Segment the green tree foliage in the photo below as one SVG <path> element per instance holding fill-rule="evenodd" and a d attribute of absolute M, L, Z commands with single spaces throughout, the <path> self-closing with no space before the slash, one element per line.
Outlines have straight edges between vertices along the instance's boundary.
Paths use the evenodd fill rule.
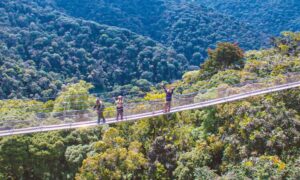
<path fill-rule="evenodd" d="M 291 32 L 282 32 L 281 35 L 281 37 L 275 38 L 273 39 L 273 43 L 274 43 L 276 47 L 282 54 L 289 55 L 297 56 L 300 52 L 299 43 L 300 45 L 300 34 L 299 32 L 295 33 Z"/>
<path fill-rule="evenodd" d="M 93 88 L 92 84 L 88 83 L 84 81 L 80 81 L 79 83 L 69 85 L 63 88 L 62 92 L 59 95 L 55 100 L 54 103 L 53 111 L 56 112 L 56 111 L 60 112 L 66 110 L 86 110 L 91 107 L 92 102 L 96 99 L 92 98 L 89 94 L 89 89 Z"/>
<path fill-rule="evenodd" d="M 1 152 L 0 157 L 0 171 L 3 176 L 7 178 L 13 178 L 17 179 L 23 177 L 27 177 L 29 172 L 27 171 L 29 171 L 28 167 L 30 166 L 30 158 L 28 149 L 29 143 L 29 139 L 24 137 L 22 138 L 13 137 L 9 138 L 3 139 L 2 138 L 0 148 Z"/>
<path fill-rule="evenodd" d="M 217 43 L 217 48 L 214 50 L 208 50 L 209 57 L 213 60 L 215 61 L 223 67 L 227 67 L 232 64 L 234 63 L 238 63 L 243 57 L 243 52 L 237 45 L 228 43 L 219 43 L 218 45 Z"/>
<path fill-rule="evenodd" d="M 286 164 L 280 160 L 277 156 L 261 156 L 259 157 L 252 157 L 249 159 L 245 159 L 241 166 L 239 167 L 232 167 L 230 172 L 228 174 L 236 178 L 241 177 L 246 177 L 251 179 L 255 178 L 262 179 L 270 179 L 268 178 L 279 179 L 292 178 L 292 176 L 287 176 L 286 173 Z"/>
<path fill-rule="evenodd" d="M 129 1 L 119 0 L 76 0 L 72 1 L 54 0 L 50 4 L 52 7 L 64 9 L 69 15 L 95 21 L 101 23 L 126 28 L 149 37 L 175 49 L 178 52 L 184 54 L 191 64 L 198 66 L 207 56 L 206 49 L 213 46 L 216 42 L 222 41 L 239 42 L 243 48 L 249 49 L 258 48 L 264 45 L 265 35 L 256 30 L 255 26 L 249 26 L 244 23 L 240 23 L 231 17 L 221 14 L 217 11 L 194 3 L 163 0 L 133 0 Z"/>
<path fill-rule="evenodd" d="M 208 50 L 209 57 L 208 58 L 201 66 L 200 76 L 205 79 L 210 77 L 214 74 L 215 74 L 220 70 L 225 70 L 229 68 L 241 68 L 244 64 L 243 60 L 244 56 L 243 52 L 238 45 L 229 43 L 218 43 L 216 49 L 213 50 L 209 49 Z"/>
<path fill-rule="evenodd" d="M 4 179 L 74 179 L 74 177 L 79 168 L 86 157 L 88 152 L 91 152 L 92 142 L 98 141 L 101 134 L 101 129 L 96 129 L 90 130 L 84 130 L 86 129 L 72 131 L 58 132 L 52 132 L 21 136 L 14 136 L 0 139 L 0 177 Z"/>
<path fill-rule="evenodd" d="M 174 173 L 177 178 L 182 180 L 185 179 L 195 179 L 197 175 L 201 179 L 199 176 L 203 176 L 199 174 L 201 174 L 202 170 L 201 169 L 211 163 L 212 158 L 208 151 L 207 153 L 205 147 L 205 143 L 200 143 L 196 145 L 196 148 L 189 152 L 180 155 L 178 162 L 178 165 Z"/>
<path fill-rule="evenodd" d="M 300 26 L 299 15 L 300 17 L 300 6 L 298 2 L 292 0 L 288 1 L 282 0 L 273 1 L 273 0 L 258 1 L 246 0 L 242 1 L 236 0 L 229 0 L 225 1 L 221 0 L 216 0 L 212 1 L 208 0 L 196 0 L 199 4 L 207 6 L 212 8 L 218 11 L 232 16 L 241 21 L 251 25 L 261 32 L 266 33 L 270 35 L 277 35 L 281 32 L 286 30 L 295 31 L 299 30 Z M 192 1 L 190 0 L 183 0 L 186 1 Z"/>
<path fill-rule="evenodd" d="M 50 179 L 56 177 L 62 177 L 63 172 L 62 172 L 60 167 L 63 167 L 61 159 L 60 159 L 62 155 L 64 146 L 63 139 L 58 132 L 50 133 L 40 135 L 36 135 L 29 137 L 12 137 L 7 139 L 1 140 L 1 163 L 0 168 L 2 173 L 4 173 L 5 177 L 15 179 L 30 179 L 34 177 L 37 179 Z M 11 164 L 11 166 L 3 166 L 6 164 Z"/>
<path fill-rule="evenodd" d="M 58 176 L 58 177 L 62 175 L 61 168 L 60 170 L 61 163 L 59 158 L 63 156 L 64 148 L 64 144 L 63 139 L 58 132 L 44 134 L 40 136 L 35 136 L 30 139 L 29 151 L 31 155 L 35 157 L 35 162 L 34 160 L 33 168 L 34 176 L 39 177 L 42 179 L 47 178 L 51 178 Z M 51 174 L 46 172 L 50 172 L 48 171 L 52 172 Z"/>
<path fill-rule="evenodd" d="M 95 151 L 100 153 L 91 156 L 84 160 L 81 168 L 79 173 L 77 174 L 76 179 L 129 179 L 141 177 L 141 173 L 146 165 L 147 161 L 144 157 L 142 153 L 140 152 L 141 148 L 141 143 L 134 141 L 130 143 L 128 147 L 126 147 L 126 140 L 119 136 L 118 130 L 114 128 L 110 128 L 104 133 L 103 137 L 103 141 L 96 142 L 94 145 Z"/>
<path fill-rule="evenodd" d="M 172 80 L 180 77 L 188 64 L 185 57 L 149 38 L 135 34 L 128 30 L 99 24 L 94 22 L 77 19 L 66 15 L 48 6 L 46 2 L 17 0 L 11 1 L 5 0 L 0 2 L 0 10 L 1 16 L 0 23 L 3 28 L 0 33 L 1 37 L 0 44 L 0 86 L 0 98 L 9 98 L 26 96 L 33 97 L 46 97 L 56 95 L 59 91 L 64 83 L 73 83 L 83 79 L 93 84 L 97 90 L 101 91 L 106 90 L 110 90 L 116 85 L 123 85 L 132 83 L 136 79 L 145 79 L 151 82 L 159 82 L 163 80 Z"/>
<path fill-rule="evenodd" d="M 88 145 L 75 145 L 71 146 L 68 146 L 65 152 L 65 156 L 66 160 L 70 165 L 73 171 L 76 172 L 77 172 L 78 169 L 76 168 L 80 167 L 82 162 L 86 157 L 87 152 L 89 152 L 90 148 Z"/>
<path fill-rule="evenodd" d="M 299 179 L 300 133 L 299 88 L 249 98 L 239 101 L 227 103 L 201 109 L 181 112 L 166 116 L 145 119 L 134 122 L 126 122 L 90 128 L 85 128 L 74 130 L 57 131 L 18 136 L 4 137 L 0 139 L 0 177 L 4 179 L 125 179 L 248 179 Z M 244 66 L 236 66 L 243 56 L 231 55 L 235 53 L 239 54 L 239 48 L 231 44 L 225 44 L 219 51 L 213 50 L 207 62 L 219 67 L 212 75 L 208 68 L 209 78 L 204 79 L 200 76 L 206 73 L 203 69 L 185 74 L 183 80 L 174 83 L 177 87 L 178 92 L 189 92 L 202 90 L 194 100 L 215 97 L 222 97 L 232 91 L 238 93 L 257 86 L 263 86 L 269 83 L 280 84 L 294 78 L 293 73 L 300 71 L 299 57 L 294 53 L 284 53 L 276 47 L 259 51 L 251 51 L 244 54 Z M 74 95 L 84 94 L 84 100 L 88 101 L 91 84 L 82 81 L 65 86 L 57 100 L 44 103 L 35 101 L 10 100 L 0 102 L 0 112 L 4 117 L 8 113 L 16 113 L 9 108 L 9 103 L 18 105 L 35 104 L 40 106 L 61 107 L 55 103 L 65 99 L 74 104 L 78 100 L 67 98 L 70 93 Z M 158 89 L 154 89 L 143 98 L 137 101 L 158 99 L 164 97 Z M 135 86 L 139 88 L 151 86 L 147 80 L 134 80 L 134 85 L 124 86 L 125 90 L 130 90 Z M 30 111 L 26 108 L 18 113 L 30 113 L 35 114 L 35 108 Z M 254 81 L 260 79 L 260 83 L 250 84 Z M 227 51 L 228 46 L 234 48 Z"/>
<path fill-rule="evenodd" d="M 165 166 L 163 168 L 166 172 L 167 177 L 171 178 L 172 176 L 172 172 L 174 171 L 175 167 L 174 165 L 176 161 L 175 157 L 176 153 L 176 149 L 175 146 L 170 143 L 168 143 L 164 137 L 159 136 L 159 137 L 156 138 L 150 148 L 148 156 L 150 159 L 150 169 L 149 176 L 154 175 L 155 178 L 155 174 L 160 173 L 156 171 L 160 171 L 160 167 L 157 165 L 161 165 Z"/>

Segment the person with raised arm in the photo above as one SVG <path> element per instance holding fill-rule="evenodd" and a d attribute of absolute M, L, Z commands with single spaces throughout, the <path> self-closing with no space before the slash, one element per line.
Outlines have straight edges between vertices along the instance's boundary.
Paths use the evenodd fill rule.
<path fill-rule="evenodd" d="M 165 92 L 166 96 L 166 100 L 164 110 L 165 114 L 166 113 L 170 112 L 171 108 L 172 98 L 173 93 L 175 88 L 174 87 L 168 88 L 167 89 L 165 85 L 163 85 L 163 88 Z"/>

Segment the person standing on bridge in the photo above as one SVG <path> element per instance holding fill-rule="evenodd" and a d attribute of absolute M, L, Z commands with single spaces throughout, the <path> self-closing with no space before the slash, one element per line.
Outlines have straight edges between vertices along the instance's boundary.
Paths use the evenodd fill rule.
<path fill-rule="evenodd" d="M 164 110 L 165 113 L 170 112 L 171 108 L 172 98 L 173 93 L 175 88 L 173 87 L 170 88 L 166 88 L 165 84 L 164 86 L 163 84 L 163 88 L 165 92 L 166 96 L 166 100 Z"/>
<path fill-rule="evenodd" d="M 94 105 L 94 110 L 95 110 L 97 111 L 98 119 L 97 123 L 100 124 L 100 120 L 102 119 L 104 124 L 106 121 L 104 117 L 104 111 L 105 107 L 103 103 L 100 99 L 97 98 L 96 103 L 95 107 Z"/>
<path fill-rule="evenodd" d="M 123 119 L 123 111 L 124 113 L 123 104 L 123 97 L 122 96 L 118 96 L 115 103 L 116 103 L 117 115 L 116 119 L 118 122 L 119 118 L 119 116 L 122 121 Z"/>

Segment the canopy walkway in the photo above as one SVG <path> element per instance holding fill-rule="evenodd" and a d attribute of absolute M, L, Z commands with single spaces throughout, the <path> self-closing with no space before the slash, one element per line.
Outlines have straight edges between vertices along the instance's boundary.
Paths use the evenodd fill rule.
<path fill-rule="evenodd" d="M 262 80 L 248 83 L 246 82 L 233 87 L 220 87 L 212 89 L 202 90 L 186 94 L 176 94 L 172 103 L 173 107 L 168 114 L 189 110 L 198 109 L 219 104 L 236 101 L 259 95 L 276 92 L 293 88 L 300 87 L 300 74 L 290 74 L 276 79 L 272 79 L 272 81 Z M 91 110 L 87 110 L 83 111 L 66 111 L 59 113 L 40 114 L 35 123 L 31 121 L 14 121 L 0 122 L 0 137 L 5 136 L 51 131 L 86 127 L 98 125 L 96 121 L 96 113 Z M 141 119 L 155 117 L 167 114 L 162 111 L 164 103 L 163 99 L 155 101 L 144 101 L 137 103 L 129 104 L 125 106 L 124 119 L 122 120 L 116 121 L 115 115 L 115 111 L 113 108 L 104 113 L 107 117 L 105 124 L 111 124 L 121 122 L 135 121 Z M 57 120 L 52 123 L 53 117 Z"/>

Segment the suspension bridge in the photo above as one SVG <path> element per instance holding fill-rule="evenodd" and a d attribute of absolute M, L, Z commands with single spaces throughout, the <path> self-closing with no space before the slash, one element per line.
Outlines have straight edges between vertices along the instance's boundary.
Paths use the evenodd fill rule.
<path fill-rule="evenodd" d="M 184 94 L 175 94 L 174 99 L 172 103 L 173 107 L 169 113 L 165 113 L 162 111 L 164 103 L 163 100 L 144 101 L 136 103 L 129 103 L 125 106 L 124 119 L 117 121 L 115 117 L 115 108 L 110 108 L 104 113 L 107 118 L 105 124 L 112 124 L 122 122 L 127 122 L 164 115 L 166 115 L 178 112 L 203 108 L 211 106 L 240 100 L 251 97 L 285 90 L 300 87 L 300 73 L 293 73 L 295 74 L 290 74 L 270 80 L 263 79 L 244 83 L 232 87 L 228 86 L 222 86 L 215 88 Z M 27 121 L 23 120 L 19 121 L 12 121 L 12 120 L 0 122 L 0 137 L 5 136 L 51 131 L 58 130 L 62 130 L 94 126 L 98 125 L 96 121 L 96 114 L 92 109 L 83 111 L 69 110 L 58 113 L 42 113 L 37 115 L 34 124 L 33 120 Z M 54 118 L 56 121 L 52 122 Z"/>

